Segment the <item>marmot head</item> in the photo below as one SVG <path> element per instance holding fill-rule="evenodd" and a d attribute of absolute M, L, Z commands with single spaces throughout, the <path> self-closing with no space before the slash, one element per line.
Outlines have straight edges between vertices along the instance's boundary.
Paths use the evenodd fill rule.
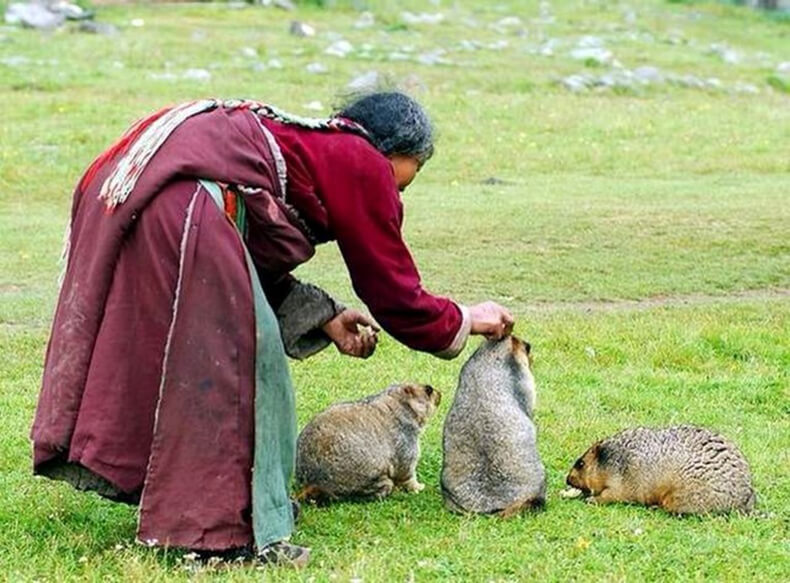
<path fill-rule="evenodd" d="M 606 487 L 611 471 L 609 464 L 609 452 L 607 448 L 602 442 L 598 442 L 588 449 L 581 457 L 577 459 L 567 476 L 566 481 L 568 485 L 581 490 L 584 495 L 597 495 Z"/>
<path fill-rule="evenodd" d="M 393 385 L 387 389 L 387 394 L 400 403 L 406 405 L 415 415 L 419 424 L 422 425 L 434 414 L 441 401 L 441 393 L 429 385 L 422 385 L 410 383 Z"/>

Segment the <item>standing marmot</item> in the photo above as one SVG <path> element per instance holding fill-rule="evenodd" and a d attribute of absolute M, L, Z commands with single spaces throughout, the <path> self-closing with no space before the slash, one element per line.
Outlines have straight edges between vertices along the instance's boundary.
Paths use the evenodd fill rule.
<path fill-rule="evenodd" d="M 577 460 L 567 477 L 567 483 L 588 495 L 596 502 L 635 502 L 648 505 L 657 505 L 672 513 L 711 513 L 735 510 L 747 513 L 753 509 L 755 500 L 748 463 L 736 446 L 725 438 L 704 428 L 683 425 L 665 428 L 640 428 L 628 429 L 596 443 Z"/>
<path fill-rule="evenodd" d="M 408 491 L 421 491 L 425 486 L 417 481 L 415 472 L 419 454 L 419 435 L 429 417 L 433 415 L 441 400 L 440 392 L 427 385 L 405 384 L 391 386 L 379 393 L 354 402 L 336 404 L 321 412 L 306 425 L 299 436 L 297 443 L 296 478 L 302 488 L 299 498 L 325 501 L 342 498 L 365 497 L 385 498 L 397 485 Z"/>
<path fill-rule="evenodd" d="M 504 517 L 515 514 L 525 508 L 542 506 L 545 500 L 545 472 L 536 447 L 536 429 L 532 420 L 536 395 L 528 356 L 531 346 L 512 336 L 499 341 L 488 341 L 482 344 L 462 368 L 454 401 L 445 421 L 443 437 L 443 463 L 441 482 L 445 504 L 450 510 L 458 512 L 497 513 Z"/>

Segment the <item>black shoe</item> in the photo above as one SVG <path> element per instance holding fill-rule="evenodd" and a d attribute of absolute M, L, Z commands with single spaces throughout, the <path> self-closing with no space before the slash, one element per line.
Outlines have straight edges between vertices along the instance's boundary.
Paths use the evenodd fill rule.
<path fill-rule="evenodd" d="M 238 547 L 220 551 L 206 550 L 200 550 L 185 554 L 184 558 L 204 565 L 213 566 L 221 564 L 242 564 L 252 562 L 255 558 L 255 554 L 251 547 Z"/>
<path fill-rule="evenodd" d="M 285 541 L 280 541 L 268 545 L 259 550 L 256 557 L 256 561 L 261 565 L 274 566 L 289 567 L 297 569 L 303 568 L 308 563 L 310 554 L 310 549 L 305 547 L 297 546 Z"/>

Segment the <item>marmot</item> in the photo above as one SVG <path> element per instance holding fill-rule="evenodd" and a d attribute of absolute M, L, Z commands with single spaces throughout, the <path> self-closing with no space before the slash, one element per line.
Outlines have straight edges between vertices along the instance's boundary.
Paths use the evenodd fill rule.
<path fill-rule="evenodd" d="M 498 341 L 487 341 L 480 346 L 462 368 L 455 397 L 443 427 L 443 461 L 441 484 L 445 504 L 448 509 L 455 512 L 497 513 L 504 518 L 519 513 L 522 509 L 543 506 L 545 499 L 545 471 L 536 447 L 536 428 L 532 420 L 536 397 L 534 380 L 529 361 L 530 345 L 512 336 Z"/>
<path fill-rule="evenodd" d="M 441 393 L 428 385 L 402 384 L 391 386 L 379 393 L 354 402 L 335 404 L 320 413 L 305 426 L 297 440 L 296 478 L 302 488 L 298 498 L 325 502 L 345 498 L 384 498 L 396 487 L 419 493 L 425 486 L 418 482 L 415 471 L 419 456 L 419 436 L 427 420 L 433 415 L 441 400 Z"/>
<path fill-rule="evenodd" d="M 705 428 L 683 425 L 664 428 L 640 428 L 628 429 L 594 444 L 575 463 L 566 480 L 569 485 L 592 497 L 593 502 L 634 502 L 649 505 L 657 505 L 672 513 L 682 514 L 693 513 L 697 514 L 737 511 L 748 513 L 754 508 L 755 498 L 748 462 L 734 444 L 725 438 Z"/>

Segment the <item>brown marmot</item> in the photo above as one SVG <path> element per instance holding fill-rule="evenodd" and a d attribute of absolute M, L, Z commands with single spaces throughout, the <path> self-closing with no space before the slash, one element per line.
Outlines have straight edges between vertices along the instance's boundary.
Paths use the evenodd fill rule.
<path fill-rule="evenodd" d="M 445 505 L 450 511 L 495 514 L 506 517 L 519 513 L 524 509 L 544 506 L 546 485 L 545 471 L 537 449 L 537 431 L 533 422 L 536 394 L 529 358 L 530 345 L 512 336 L 501 340 L 484 342 L 463 366 L 454 400 L 443 427 L 443 461 L 441 484 Z"/>
<path fill-rule="evenodd" d="M 379 393 L 354 402 L 335 404 L 320 413 L 305 426 L 297 440 L 296 478 L 302 489 L 297 498 L 325 502 L 346 498 L 382 498 L 388 496 L 396 486 L 417 493 L 425 487 L 418 481 L 415 473 L 419 455 L 419 436 L 427 420 L 433 415 L 441 400 L 441 393 L 429 385 L 401 384 L 391 386 Z"/>
<path fill-rule="evenodd" d="M 737 511 L 748 513 L 754 508 L 755 498 L 748 462 L 734 444 L 725 438 L 705 428 L 682 425 L 664 428 L 641 428 L 628 429 L 594 444 L 575 463 L 567 477 L 568 485 L 579 489 L 594 502 L 634 502 L 649 505 L 657 505 L 672 513 L 683 514 L 699 514 Z"/>

